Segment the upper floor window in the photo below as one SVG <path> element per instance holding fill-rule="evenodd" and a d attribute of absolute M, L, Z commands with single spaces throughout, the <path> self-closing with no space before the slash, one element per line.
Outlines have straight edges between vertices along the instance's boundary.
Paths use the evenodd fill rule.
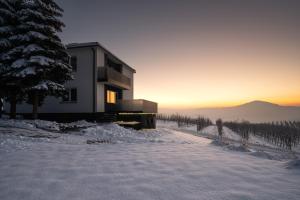
<path fill-rule="evenodd" d="M 66 93 L 64 97 L 63 98 L 63 102 L 76 102 L 77 100 L 77 88 L 69 88 L 71 89 L 66 89 Z"/>
<path fill-rule="evenodd" d="M 77 57 L 75 56 L 71 56 L 71 62 L 72 70 L 76 72 L 77 70 Z"/>
<path fill-rule="evenodd" d="M 115 104 L 116 103 L 117 93 L 115 91 L 107 90 L 107 103 L 110 103 Z"/>
<path fill-rule="evenodd" d="M 110 67 L 119 72 L 122 73 L 122 64 L 116 62 L 109 58 L 109 57 L 106 53 L 105 55 L 105 65 Z"/>

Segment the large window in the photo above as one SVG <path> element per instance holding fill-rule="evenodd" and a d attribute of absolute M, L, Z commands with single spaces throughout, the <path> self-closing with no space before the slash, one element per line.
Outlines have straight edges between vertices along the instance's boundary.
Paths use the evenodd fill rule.
<path fill-rule="evenodd" d="M 117 95 L 116 92 L 109 90 L 107 90 L 107 103 L 110 103 L 115 104 L 116 102 Z"/>
<path fill-rule="evenodd" d="M 71 62 L 72 70 L 76 72 L 77 70 L 77 57 L 76 56 L 72 56 L 71 58 Z"/>
<path fill-rule="evenodd" d="M 63 98 L 63 102 L 77 102 L 77 90 L 76 88 L 72 88 L 70 89 L 66 89 L 66 93 L 64 97 Z"/>

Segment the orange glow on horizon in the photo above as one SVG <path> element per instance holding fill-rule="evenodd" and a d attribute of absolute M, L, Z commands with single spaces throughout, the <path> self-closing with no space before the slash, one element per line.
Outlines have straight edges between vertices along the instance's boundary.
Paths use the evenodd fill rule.
<path fill-rule="evenodd" d="M 209 102 L 205 103 L 198 104 L 200 103 L 190 104 L 182 104 L 176 103 L 178 104 L 159 103 L 159 107 L 162 108 L 176 108 L 183 109 L 202 108 L 216 108 L 229 107 L 238 106 L 243 104 L 248 103 L 252 101 L 265 101 L 270 103 L 277 104 L 281 106 L 300 106 L 300 101 L 290 101 L 289 99 L 280 101 L 276 101 L 269 99 L 252 99 L 254 100 L 242 101 L 224 102 L 219 102 L 213 103 Z"/>
<path fill-rule="evenodd" d="M 145 56 L 151 54 L 151 58 L 156 58 L 153 60 L 146 60 L 139 57 L 135 64 L 137 72 L 135 79 L 135 98 L 143 98 L 158 102 L 160 107 L 200 108 L 205 107 L 223 107 L 234 106 L 256 100 L 266 101 L 274 104 L 294 106 L 300 105 L 300 62 L 298 53 L 300 49 L 297 43 L 287 43 L 268 38 L 264 40 L 253 38 L 247 41 L 237 39 L 228 41 L 219 38 L 221 44 L 215 44 L 199 43 L 196 39 L 190 43 L 185 44 L 187 49 L 180 51 L 175 47 L 179 44 L 178 40 L 175 46 L 173 43 L 165 45 L 167 49 L 150 52 L 145 52 Z M 139 71 L 138 66 L 144 66 Z"/>
<path fill-rule="evenodd" d="M 227 107 L 236 106 L 250 102 L 258 100 L 280 105 L 283 106 L 300 106 L 300 95 L 292 95 L 294 94 L 287 95 L 266 97 L 262 95 L 255 97 L 254 96 L 243 97 L 241 93 L 238 92 L 234 95 L 235 92 L 224 92 L 224 94 L 221 93 L 220 95 L 212 93 L 202 94 L 193 97 L 187 98 L 188 96 L 187 92 L 177 96 L 176 92 L 172 93 L 171 91 L 164 93 L 160 93 L 159 91 L 155 91 L 152 93 L 145 94 L 138 98 L 143 98 L 158 102 L 160 108 L 187 108 L 185 109 L 194 108 L 200 108 L 223 107 Z"/>
<path fill-rule="evenodd" d="M 288 98 L 288 99 L 277 100 L 273 99 L 253 99 L 241 101 L 223 102 L 213 102 L 193 103 L 176 103 L 172 104 L 168 103 L 163 103 L 165 102 L 159 103 L 158 101 L 160 109 L 161 108 L 176 108 L 183 109 L 202 108 L 216 108 L 229 107 L 238 106 L 243 104 L 248 103 L 252 101 L 265 101 L 270 103 L 277 104 L 281 106 L 300 106 L 300 101 L 294 101 Z"/>

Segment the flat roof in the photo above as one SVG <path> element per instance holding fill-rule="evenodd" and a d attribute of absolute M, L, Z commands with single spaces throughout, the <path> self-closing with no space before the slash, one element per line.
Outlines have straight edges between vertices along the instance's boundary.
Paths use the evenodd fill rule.
<path fill-rule="evenodd" d="M 95 42 L 89 42 L 85 43 L 71 43 L 66 45 L 66 48 L 69 49 L 77 48 L 92 47 L 99 47 L 106 53 L 113 57 L 118 61 L 120 62 L 125 66 L 135 73 L 136 71 L 135 69 L 131 67 L 127 64 L 112 53 L 100 44 L 101 43 Z"/>

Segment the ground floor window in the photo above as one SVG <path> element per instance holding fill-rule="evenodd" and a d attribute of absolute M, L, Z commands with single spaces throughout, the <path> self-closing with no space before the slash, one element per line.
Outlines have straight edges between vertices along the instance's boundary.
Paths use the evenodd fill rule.
<path fill-rule="evenodd" d="M 69 88 L 71 89 L 66 89 L 66 93 L 64 97 L 63 96 L 63 101 L 66 102 L 76 102 L 77 100 L 77 88 Z"/>
<path fill-rule="evenodd" d="M 116 102 L 117 95 L 115 91 L 107 90 L 107 95 L 106 93 L 107 97 L 107 103 L 110 103 L 115 104 Z"/>

